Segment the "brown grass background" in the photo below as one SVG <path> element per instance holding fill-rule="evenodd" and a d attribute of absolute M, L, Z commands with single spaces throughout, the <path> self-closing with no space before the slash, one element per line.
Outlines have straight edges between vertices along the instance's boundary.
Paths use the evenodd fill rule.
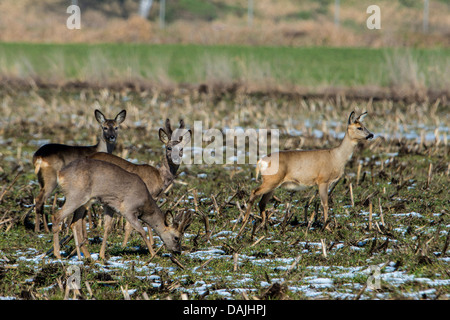
<path fill-rule="evenodd" d="M 450 2 L 441 0 L 431 0 L 429 6 L 429 32 L 422 33 L 423 1 L 397 1 L 381 0 L 376 3 L 381 9 L 381 30 L 370 30 L 366 28 L 367 8 L 374 1 L 356 0 L 341 1 L 340 12 L 340 27 L 334 26 L 334 0 L 313 1 L 273 0 L 254 0 L 254 16 L 252 28 L 247 25 L 247 0 L 213 0 L 207 1 L 216 5 L 224 5 L 240 8 L 239 15 L 219 8 L 214 19 L 200 19 L 188 14 L 177 14 L 162 30 L 159 26 L 159 1 L 154 1 L 148 20 L 137 16 L 139 0 L 108 1 L 98 1 L 96 6 L 93 2 L 78 0 L 81 10 L 81 30 L 67 30 L 66 21 L 69 16 L 66 10 L 72 1 L 54 0 L 21 0 L 11 1 L 0 1 L 0 41 L 65 43 L 70 42 L 131 42 L 156 43 L 235 44 L 305 46 L 317 45 L 336 46 L 360 46 L 381 47 L 385 46 L 446 47 L 450 46 Z M 182 0 L 166 1 L 166 11 L 177 7 Z M 298 16 L 303 12 L 311 15 L 302 19 Z"/>

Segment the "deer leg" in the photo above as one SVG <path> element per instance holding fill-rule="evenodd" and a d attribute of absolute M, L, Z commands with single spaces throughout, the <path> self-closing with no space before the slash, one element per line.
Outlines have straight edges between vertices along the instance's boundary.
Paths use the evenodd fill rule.
<path fill-rule="evenodd" d="M 85 221 L 85 217 L 87 212 L 87 207 L 85 206 L 81 206 L 83 207 L 80 207 L 75 210 L 71 225 L 73 230 L 73 232 L 77 234 L 78 243 L 77 245 L 86 258 L 90 259 L 92 257 L 91 256 L 88 250 L 85 245 L 85 243 L 87 239 L 87 234 Z"/>
<path fill-rule="evenodd" d="M 152 243 L 148 238 L 144 228 L 143 228 L 141 223 L 138 219 L 136 213 L 128 213 L 124 212 L 123 214 L 127 219 L 127 220 L 134 229 L 140 234 L 147 246 L 152 257 L 156 255 L 155 251 L 153 249 Z M 145 223 L 147 224 L 149 228 L 151 228 L 149 224 Z"/>
<path fill-rule="evenodd" d="M 54 254 L 57 258 L 61 258 L 60 252 L 59 237 L 59 233 L 61 229 L 61 222 L 68 216 L 80 207 L 80 202 L 82 206 L 83 201 L 72 201 L 71 197 L 66 197 L 66 202 L 62 208 L 52 217 L 52 228 L 53 236 Z"/>
<path fill-rule="evenodd" d="M 104 216 L 104 233 L 101 247 L 99 257 L 104 260 L 105 258 L 105 254 L 107 242 L 108 232 L 109 234 L 112 224 L 114 211 L 109 207 L 105 205 Z"/>
<path fill-rule="evenodd" d="M 129 222 L 127 221 L 126 220 L 125 228 L 125 232 L 123 241 L 122 246 L 123 248 L 127 246 L 126 245 L 133 229 L 133 228 Z"/>
<path fill-rule="evenodd" d="M 248 221 L 252 206 L 257 197 L 264 195 L 271 192 L 279 185 L 277 184 L 270 184 L 265 185 L 264 183 L 252 191 L 248 202 L 247 207 L 246 213 L 243 222 L 243 224 L 238 234 L 239 237 L 241 235 Z M 264 209 L 268 201 L 266 198 L 264 205 Z M 270 199 L 271 195 L 270 196 L 268 199 Z"/>
<path fill-rule="evenodd" d="M 266 220 L 266 211 L 265 209 L 267 204 L 273 196 L 274 190 L 273 190 L 263 195 L 258 205 L 260 210 L 260 213 L 262 220 L 260 224 L 256 230 L 255 229 L 255 233 L 259 231 L 259 229 L 265 226 Z"/>
<path fill-rule="evenodd" d="M 259 203 L 258 204 L 260 211 L 260 213 L 264 212 L 267 204 L 270 200 L 272 197 L 274 193 L 274 190 L 271 190 L 263 195 Z"/>
<path fill-rule="evenodd" d="M 133 228 L 129 222 L 127 221 L 125 225 L 125 231 L 124 238 L 122 244 L 122 248 L 125 248 L 132 231 L 133 231 Z M 153 241 L 153 237 L 152 232 L 150 227 L 148 230 L 148 234 L 149 240 L 153 247 L 154 242 Z"/>
<path fill-rule="evenodd" d="M 133 230 L 133 229 L 132 225 L 127 221 L 125 225 L 125 231 L 124 238 L 122 244 L 122 248 L 125 248 L 127 244 L 130 235 Z M 153 238 L 152 230 L 150 226 L 148 224 L 148 236 L 151 247 L 153 248 L 154 243 Z"/>
<path fill-rule="evenodd" d="M 153 249 L 153 247 L 154 243 L 152 229 L 150 225 L 147 225 L 147 230 L 150 244 Z"/>
<path fill-rule="evenodd" d="M 321 201 L 322 207 L 323 205 L 324 217 L 324 226 L 327 222 L 328 218 L 328 190 L 329 184 L 324 183 L 319 185 L 319 193 Z"/>
<path fill-rule="evenodd" d="M 240 230 L 238 234 L 238 237 L 242 234 L 245 227 L 248 221 L 251 210 L 251 208 L 253 205 L 253 204 L 257 197 L 256 193 L 256 189 L 254 190 L 252 190 L 249 200 L 247 204 L 247 208 L 246 213 L 243 220 L 243 223 Z"/>
<path fill-rule="evenodd" d="M 43 173 L 39 173 L 40 175 L 39 179 L 41 188 L 39 193 L 35 200 L 35 214 L 36 212 L 35 219 L 35 232 L 40 232 L 41 217 L 44 217 L 44 206 L 46 199 L 48 199 L 56 187 L 57 185 L 56 175 L 53 171 L 52 174 L 49 173 L 44 176 L 46 176 L 45 180 L 43 177 Z M 49 233 L 48 224 L 44 223 L 44 228 L 45 232 Z M 43 218 L 44 222 L 47 221 Z"/>

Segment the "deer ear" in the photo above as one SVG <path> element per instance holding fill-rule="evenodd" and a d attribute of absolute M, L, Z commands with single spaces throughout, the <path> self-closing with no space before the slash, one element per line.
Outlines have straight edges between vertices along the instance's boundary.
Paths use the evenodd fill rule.
<path fill-rule="evenodd" d="M 160 128 L 159 131 L 159 137 L 160 141 L 166 145 L 169 143 L 170 139 L 168 135 L 165 131 L 164 129 Z"/>
<path fill-rule="evenodd" d="M 366 112 L 362 113 L 356 120 L 358 121 L 362 121 L 365 117 L 365 115 L 366 117 L 368 113 Z"/>
<path fill-rule="evenodd" d="M 192 216 L 192 212 L 185 212 L 187 211 L 183 212 L 178 214 L 177 215 L 174 220 L 174 226 L 179 232 L 184 233 L 190 225 L 191 224 L 193 220 Z"/>
<path fill-rule="evenodd" d="M 126 116 L 126 110 L 122 110 L 115 118 L 115 121 L 119 124 L 123 122 L 125 120 Z"/>
<path fill-rule="evenodd" d="M 180 144 L 181 143 L 183 147 L 189 143 L 191 139 L 192 132 L 191 130 L 187 130 L 187 132 L 182 135 L 179 139 Z"/>
<path fill-rule="evenodd" d="M 193 220 L 192 216 L 192 212 L 191 212 L 184 214 L 184 217 L 182 225 L 182 232 L 184 233 L 190 225 L 191 224 Z"/>
<path fill-rule="evenodd" d="M 349 125 L 355 122 L 355 111 L 352 111 L 348 119 L 348 125 Z"/>
<path fill-rule="evenodd" d="M 169 209 L 167 212 L 166 210 L 165 216 L 165 220 L 164 222 L 166 226 L 170 226 L 173 225 L 174 221 L 173 215 L 171 211 Z"/>
<path fill-rule="evenodd" d="M 96 109 L 94 113 L 95 115 L 96 120 L 101 124 L 103 124 L 106 120 L 106 119 L 102 112 L 97 109 Z"/>
<path fill-rule="evenodd" d="M 172 130 L 170 122 L 170 119 L 167 118 L 165 122 L 165 129 L 168 135 L 172 135 L 173 130 Z"/>

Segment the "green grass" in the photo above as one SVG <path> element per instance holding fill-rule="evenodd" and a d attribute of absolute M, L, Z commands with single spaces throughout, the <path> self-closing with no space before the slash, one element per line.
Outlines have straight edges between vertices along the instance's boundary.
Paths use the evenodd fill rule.
<path fill-rule="evenodd" d="M 116 44 L 67 44 L 61 45 L 47 44 L 1 43 L 0 48 L 0 75 L 22 78 L 37 78 L 49 82 L 82 81 L 106 83 L 117 81 L 146 81 L 156 83 L 167 82 L 176 84 L 223 83 L 227 84 L 235 82 L 259 85 L 270 84 L 274 86 L 292 85 L 306 87 L 335 86 L 342 87 L 372 85 L 384 87 L 394 84 L 410 84 L 411 79 L 417 79 L 415 85 L 430 87 L 444 86 L 448 81 L 444 74 L 449 67 L 450 49 L 378 49 L 356 48 L 316 48 L 225 46 L 176 45 Z"/>

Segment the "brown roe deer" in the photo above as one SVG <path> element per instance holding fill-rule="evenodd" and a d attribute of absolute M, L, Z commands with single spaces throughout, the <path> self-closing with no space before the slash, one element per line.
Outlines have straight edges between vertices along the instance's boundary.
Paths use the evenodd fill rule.
<path fill-rule="evenodd" d="M 59 233 L 62 221 L 69 215 L 79 208 L 86 206 L 93 198 L 113 209 L 125 218 L 142 237 L 150 252 L 152 252 L 151 244 L 139 219 L 153 229 L 163 241 L 168 250 L 177 253 L 181 253 L 181 242 L 185 230 L 191 222 L 192 213 L 181 213 L 174 218 L 172 223 L 169 222 L 170 214 L 164 214 L 160 209 L 150 194 L 145 184 L 140 177 L 108 162 L 85 158 L 73 161 L 58 173 L 58 182 L 65 196 L 66 200 L 63 206 L 53 217 L 53 237 L 54 253 L 56 257 L 60 259 Z M 73 223 L 77 222 L 75 216 Z"/>
<path fill-rule="evenodd" d="M 99 110 L 95 110 L 94 114 L 97 121 L 100 125 L 101 131 L 101 135 L 97 144 L 92 146 L 73 146 L 61 144 L 48 144 L 44 145 L 37 150 L 33 156 L 33 162 L 39 183 L 41 189 L 35 201 L 36 218 L 35 219 L 35 232 L 40 232 L 40 218 L 43 218 L 45 232 L 49 232 L 47 223 L 43 208 L 46 200 L 51 194 L 57 186 L 57 173 L 66 165 L 72 161 L 79 158 L 88 156 L 96 152 L 105 152 L 112 153 L 116 145 L 119 126 L 126 118 L 126 111 L 122 110 L 114 119 L 107 119 Z"/>
<path fill-rule="evenodd" d="M 151 195 L 156 200 L 172 184 L 178 170 L 183 154 L 183 148 L 191 140 L 191 130 L 183 130 L 185 127 L 184 121 L 180 119 L 180 124 L 179 129 L 174 132 L 171 127 L 170 120 L 166 118 L 165 128 L 159 128 L 159 135 L 160 141 L 165 145 L 165 153 L 162 164 L 159 168 L 146 164 L 135 164 L 114 155 L 102 152 L 93 154 L 89 158 L 108 162 L 116 165 L 129 172 L 136 174 L 142 179 Z M 111 226 L 113 213 L 110 208 L 105 207 L 104 232 L 100 254 L 100 259 L 105 259 L 105 254 L 107 239 Z M 125 234 L 122 246 L 125 247 L 132 229 L 132 225 L 127 222 L 125 229 Z M 79 235 L 78 240 L 85 237 L 77 226 Z M 86 249 L 82 248 L 83 252 L 87 255 Z M 84 223 L 79 226 L 84 229 Z M 150 242 L 152 242 L 151 232 L 150 234 Z M 152 255 L 155 252 L 151 251 Z"/>
<path fill-rule="evenodd" d="M 258 204 L 260 211 L 262 220 L 261 227 L 265 222 L 265 208 L 268 202 L 271 198 L 276 188 L 281 187 L 292 190 L 299 190 L 316 185 L 318 186 L 321 203 L 323 207 L 324 225 L 327 226 L 328 214 L 328 189 L 331 183 L 335 182 L 343 175 L 345 166 L 351 157 L 355 147 L 359 141 L 373 138 L 373 134 L 366 129 L 361 122 L 364 117 L 367 113 L 366 112 L 357 117 L 353 110 L 348 119 L 346 134 L 339 146 L 330 149 L 314 150 L 300 150 L 282 151 L 270 154 L 259 160 L 256 167 L 256 179 L 261 172 L 262 180 L 262 184 L 251 192 L 242 226 L 237 236 L 241 236 L 248 221 L 251 209 L 254 202 L 258 197 L 263 196 Z"/>

